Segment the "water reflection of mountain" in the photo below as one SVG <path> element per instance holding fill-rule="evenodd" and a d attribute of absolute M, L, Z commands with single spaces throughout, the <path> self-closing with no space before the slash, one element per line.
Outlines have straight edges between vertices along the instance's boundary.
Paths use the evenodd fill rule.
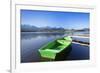
<path fill-rule="evenodd" d="M 53 37 L 62 37 L 66 35 L 65 33 L 50 33 L 44 32 L 46 33 L 37 32 L 39 33 L 31 32 L 21 32 L 21 39 L 28 39 L 40 37 L 46 37 L 44 38 Z"/>

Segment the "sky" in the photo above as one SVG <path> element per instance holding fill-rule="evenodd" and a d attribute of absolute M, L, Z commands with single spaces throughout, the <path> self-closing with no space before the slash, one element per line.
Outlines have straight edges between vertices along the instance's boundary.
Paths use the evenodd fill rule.
<path fill-rule="evenodd" d="M 48 27 L 46 26 L 53 27 L 60 27 L 68 29 L 76 29 L 89 28 L 89 20 L 90 14 L 89 13 L 77 12 L 62 12 L 58 11 L 60 12 L 56 11 L 45 11 L 41 10 L 43 11 L 37 10 L 22 10 L 20 11 L 21 17 L 21 25 L 25 24 L 30 25 L 32 25 L 38 27 Z"/>

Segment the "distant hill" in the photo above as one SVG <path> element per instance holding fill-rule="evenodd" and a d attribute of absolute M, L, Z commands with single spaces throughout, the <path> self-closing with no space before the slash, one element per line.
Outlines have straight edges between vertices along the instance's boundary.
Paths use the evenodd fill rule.
<path fill-rule="evenodd" d="M 37 31 L 38 28 L 34 26 L 28 25 L 24 25 L 26 24 L 22 25 L 21 26 L 21 31 L 24 32 L 29 32 L 33 31 L 33 32 Z"/>
<path fill-rule="evenodd" d="M 38 27 L 30 25 L 24 24 L 22 25 L 21 26 L 21 32 L 64 32 L 66 30 L 64 28 L 60 28 L 45 26 L 47 27 Z"/>
<path fill-rule="evenodd" d="M 44 27 L 38 27 L 31 25 L 26 24 L 22 24 L 21 27 L 21 32 L 64 32 L 68 31 L 75 32 L 88 31 L 89 31 L 89 28 L 77 29 L 65 29 L 61 27 L 57 28 L 58 27 L 52 27 L 48 26 Z"/>
<path fill-rule="evenodd" d="M 85 28 L 76 30 L 77 31 L 89 31 L 91 29 L 87 28 Z"/>

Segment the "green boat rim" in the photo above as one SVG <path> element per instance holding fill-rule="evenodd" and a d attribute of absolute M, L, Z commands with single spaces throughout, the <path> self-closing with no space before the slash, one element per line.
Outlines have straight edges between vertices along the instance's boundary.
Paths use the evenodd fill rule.
<path fill-rule="evenodd" d="M 71 42 L 72 42 L 72 38 L 70 37 L 65 37 L 63 38 L 59 38 L 50 42 L 43 46 L 37 51 L 39 51 L 41 56 L 46 58 L 55 59 L 57 53 L 59 53 L 65 49 L 68 49 L 66 47 L 70 46 Z"/>

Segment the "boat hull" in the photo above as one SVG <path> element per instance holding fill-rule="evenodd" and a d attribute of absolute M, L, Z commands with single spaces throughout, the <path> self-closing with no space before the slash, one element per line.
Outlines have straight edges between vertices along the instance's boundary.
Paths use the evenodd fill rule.
<path fill-rule="evenodd" d="M 68 52 L 71 46 L 72 39 L 70 37 L 70 40 L 68 40 L 69 38 L 66 39 L 65 37 L 65 39 L 61 40 L 63 39 L 58 39 L 52 42 L 51 42 L 39 49 L 40 54 L 42 58 L 46 58 L 49 59 L 54 60 L 64 54 L 64 51 L 66 55 L 66 50 Z M 53 48 L 53 49 L 52 50 L 52 48 Z"/>
<path fill-rule="evenodd" d="M 72 49 L 72 45 L 70 44 L 69 46 L 62 51 L 60 53 L 56 54 L 56 56 L 54 60 L 57 61 L 66 60 L 70 53 Z"/>

